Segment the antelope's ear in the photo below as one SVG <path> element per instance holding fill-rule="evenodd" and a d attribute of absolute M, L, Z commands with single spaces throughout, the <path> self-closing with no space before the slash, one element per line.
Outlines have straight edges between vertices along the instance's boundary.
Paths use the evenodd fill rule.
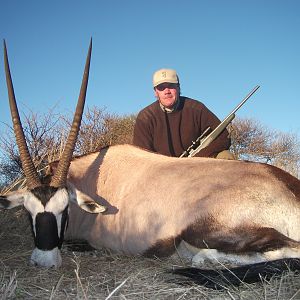
<path fill-rule="evenodd" d="M 106 211 L 107 207 L 101 205 L 94 201 L 91 197 L 75 188 L 73 184 L 68 183 L 68 187 L 70 192 L 70 201 L 71 201 L 76 204 L 82 209 L 90 213 L 102 213 Z"/>
<path fill-rule="evenodd" d="M 24 196 L 27 191 L 26 189 L 22 189 L 20 190 L 14 191 L 9 193 L 5 195 L 1 195 L 0 198 L 0 208 L 9 209 L 11 209 L 18 206 L 23 205 L 24 201 Z"/>

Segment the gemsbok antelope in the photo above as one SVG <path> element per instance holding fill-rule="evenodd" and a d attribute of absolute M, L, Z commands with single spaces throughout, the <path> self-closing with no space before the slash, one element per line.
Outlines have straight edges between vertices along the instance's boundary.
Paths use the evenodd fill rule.
<path fill-rule="evenodd" d="M 91 43 L 89 49 L 78 103 L 69 137 L 61 160 L 51 166 L 53 173 L 50 184 L 42 184 L 29 154 L 18 113 L 9 67 L 6 47 L 4 43 L 5 67 L 9 98 L 14 129 L 24 172 L 27 182 L 27 190 L 14 192 L 0 197 L 0 207 L 7 209 L 23 204 L 31 216 L 35 243 L 31 258 L 33 264 L 46 267 L 59 267 L 62 262 L 60 251 L 64 236 L 68 239 L 84 239 L 95 248 L 106 247 L 118 252 L 134 255 L 159 256 L 169 256 L 175 252 L 191 260 L 195 266 L 201 266 L 206 260 L 216 264 L 228 262 L 240 266 L 288 258 L 300 258 L 300 183 L 298 179 L 278 168 L 266 164 L 205 158 L 180 158 L 168 157 L 146 151 L 130 145 L 120 145 L 104 148 L 98 152 L 71 159 L 81 121 L 87 85 L 91 53 Z"/>

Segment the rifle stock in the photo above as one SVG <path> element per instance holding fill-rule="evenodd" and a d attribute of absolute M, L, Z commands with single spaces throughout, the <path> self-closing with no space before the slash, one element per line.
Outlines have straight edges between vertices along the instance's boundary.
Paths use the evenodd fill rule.
<path fill-rule="evenodd" d="M 180 157 L 192 157 L 196 155 L 199 151 L 206 147 L 218 137 L 223 131 L 232 121 L 235 117 L 235 112 L 253 95 L 259 87 L 260 86 L 256 86 L 239 104 L 218 126 L 209 134 L 207 136 L 206 134 L 210 128 L 207 128 L 201 136 L 197 138 L 196 142 L 192 142 L 191 146 L 185 151 L 182 153 Z"/>

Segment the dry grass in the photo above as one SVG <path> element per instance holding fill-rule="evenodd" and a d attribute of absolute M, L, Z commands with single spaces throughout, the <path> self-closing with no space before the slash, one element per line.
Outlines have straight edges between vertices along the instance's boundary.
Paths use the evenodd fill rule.
<path fill-rule="evenodd" d="M 274 278 L 269 282 L 265 282 L 237 287 L 230 287 L 222 291 L 216 291 L 194 284 L 179 284 L 180 278 L 166 272 L 171 269 L 173 265 L 179 262 L 172 258 L 162 260 L 156 259 L 148 259 L 140 257 L 130 257 L 113 254 L 104 249 L 81 252 L 70 251 L 67 244 L 62 248 L 63 266 L 58 270 L 37 268 L 29 265 L 28 261 L 33 247 L 32 242 L 30 225 L 25 210 L 21 208 L 16 208 L 10 211 L 1 210 L 0 227 L 0 299 L 142 299 L 264 299 L 300 299 L 300 275 L 290 272 L 280 277 Z"/>

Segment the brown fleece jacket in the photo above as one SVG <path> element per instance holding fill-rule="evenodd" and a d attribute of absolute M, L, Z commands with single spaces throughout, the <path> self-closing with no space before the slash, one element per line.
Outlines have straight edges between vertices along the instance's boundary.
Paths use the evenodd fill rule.
<path fill-rule="evenodd" d="M 181 95 L 179 105 L 176 111 L 169 113 L 164 112 L 160 106 L 158 101 L 156 101 L 145 108 L 138 114 L 134 130 L 133 144 L 142 148 L 168 156 L 175 156 L 179 157 L 182 153 L 185 150 L 191 145 L 192 141 L 195 141 L 207 127 L 211 127 L 211 130 L 215 129 L 220 123 L 220 120 L 201 102 L 182 96 Z M 224 130 L 209 146 L 201 150 L 196 156 L 207 157 L 214 157 L 220 152 L 229 148 L 231 143 L 228 137 L 228 131 Z"/>

